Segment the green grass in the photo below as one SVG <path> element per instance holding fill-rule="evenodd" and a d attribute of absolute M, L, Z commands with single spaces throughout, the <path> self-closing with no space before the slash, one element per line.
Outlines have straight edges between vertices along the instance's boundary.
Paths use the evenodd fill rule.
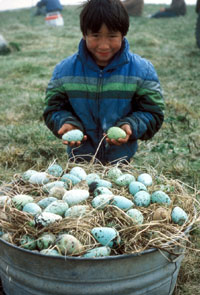
<path fill-rule="evenodd" d="M 42 114 L 44 107 L 45 91 L 55 65 L 63 59 L 76 51 L 81 35 L 79 28 L 79 16 L 80 8 L 75 6 L 66 6 L 63 12 L 65 27 L 52 28 L 45 25 L 43 17 L 32 17 L 33 9 L 27 9 L 3 12 L 0 13 L 0 21 L 1 33 L 8 42 L 15 44 L 20 50 L 14 49 L 11 54 L 0 56 L 0 180 L 0 184 L 11 180 L 14 174 L 22 172 L 31 167 L 38 169 L 46 168 L 54 159 L 58 159 L 58 163 L 65 163 L 67 159 L 65 148 L 60 141 L 48 130 L 43 121 Z M 196 47 L 195 34 L 195 25 L 197 16 L 195 12 L 194 6 L 188 6 L 187 16 L 171 19 L 150 19 L 145 16 L 156 11 L 161 6 L 155 5 L 145 5 L 143 16 L 130 19 L 130 29 L 127 37 L 132 51 L 150 60 L 154 65 L 158 73 L 163 90 L 166 103 L 165 121 L 161 129 L 154 138 L 146 142 L 140 142 L 138 151 L 133 160 L 135 164 L 145 166 L 153 166 L 156 170 L 170 178 L 179 179 L 189 187 L 199 191 L 200 187 L 199 173 L 200 169 L 200 101 L 199 97 L 200 89 L 200 50 Z M 182 265 L 174 295 L 181 295 L 200 294 L 199 285 L 200 278 L 199 271 L 200 260 L 195 253 L 189 252 Z M 196 230 L 192 237 L 196 247 L 200 248 L 200 231 Z"/>

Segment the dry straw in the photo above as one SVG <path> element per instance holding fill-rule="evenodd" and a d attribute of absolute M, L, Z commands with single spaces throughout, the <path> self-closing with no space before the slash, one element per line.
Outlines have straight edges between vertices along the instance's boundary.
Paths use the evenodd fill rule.
<path fill-rule="evenodd" d="M 76 218 L 67 217 L 47 227 L 40 228 L 31 226 L 32 217 L 26 213 L 18 210 L 10 205 L 6 205 L 1 209 L 0 220 L 0 228 L 5 232 L 10 233 L 10 243 L 20 246 L 19 242 L 24 234 L 32 235 L 36 240 L 45 232 L 51 232 L 57 236 L 61 233 L 66 233 L 71 234 L 78 238 L 84 246 L 84 251 L 77 256 L 81 255 L 86 251 L 100 245 L 94 238 L 91 233 L 92 228 L 106 226 L 115 228 L 119 233 L 122 241 L 119 247 L 112 250 L 111 255 L 115 255 L 137 253 L 153 248 L 164 250 L 170 253 L 178 254 L 185 249 L 192 249 L 197 251 L 190 242 L 189 235 L 189 231 L 197 226 L 200 220 L 199 215 L 199 204 L 196 197 L 197 192 L 192 188 L 177 180 L 173 179 L 168 179 L 162 175 L 158 175 L 157 171 L 151 167 L 138 167 L 120 160 L 117 165 L 123 173 L 130 173 L 136 177 L 143 172 L 149 173 L 153 179 L 153 185 L 147 188 L 150 194 L 154 191 L 159 190 L 164 190 L 170 197 L 172 201 L 170 206 L 166 207 L 170 216 L 171 211 L 173 207 L 178 206 L 185 210 L 189 217 L 186 223 L 180 226 L 171 222 L 170 217 L 163 220 L 153 220 L 153 215 L 156 209 L 162 205 L 156 204 L 151 204 L 148 208 L 142 207 L 137 208 L 143 213 L 144 219 L 144 223 L 140 225 L 135 225 L 133 219 L 120 209 L 112 204 L 106 206 L 104 210 L 94 209 L 91 205 L 92 195 L 83 203 L 90 206 L 91 211 L 82 217 Z M 24 182 L 21 175 L 16 174 L 10 184 L 3 185 L 0 190 L 12 198 L 15 194 L 27 194 L 33 196 L 36 202 L 47 196 L 43 191 L 41 186 Z M 108 165 L 104 166 L 93 158 L 90 163 L 82 161 L 78 163 L 73 159 L 68 161 L 64 170 L 65 173 L 69 172 L 73 166 L 77 166 L 81 167 L 88 173 L 98 173 L 104 180 L 109 180 L 107 174 L 109 170 L 114 165 Z M 133 200 L 133 196 L 129 192 L 127 187 L 120 187 L 113 183 L 111 190 L 115 195 L 121 195 Z M 52 177 L 52 181 L 60 179 Z"/>

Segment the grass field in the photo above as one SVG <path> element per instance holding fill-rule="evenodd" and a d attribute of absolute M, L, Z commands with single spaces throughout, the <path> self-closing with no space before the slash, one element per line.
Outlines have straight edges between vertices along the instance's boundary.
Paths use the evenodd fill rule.
<path fill-rule="evenodd" d="M 79 16 L 80 8 L 76 6 L 69 6 L 64 8 L 63 15 L 65 23 L 64 27 L 51 28 L 45 25 L 43 17 L 32 17 L 33 9 L 0 12 L 0 32 L 8 42 L 12 43 L 15 48 L 11 54 L 0 56 L 0 184 L 11 180 L 12 176 L 33 167 L 37 170 L 44 169 L 55 159 L 62 165 L 67 159 L 65 148 L 60 141 L 51 134 L 44 124 L 42 116 L 44 105 L 45 90 L 55 65 L 67 56 L 72 54 L 76 51 L 81 35 L 79 28 Z M 168 177 L 181 180 L 199 199 L 200 181 L 200 56 L 200 51 L 196 45 L 194 31 L 195 31 L 196 15 L 194 6 L 188 6 L 187 16 L 171 19 L 150 19 L 145 16 L 158 10 L 159 5 L 145 5 L 143 16 L 130 19 L 130 29 L 127 36 L 132 51 L 150 60 L 154 65 L 158 73 L 163 90 L 166 103 L 165 121 L 160 131 L 150 141 L 140 142 L 138 151 L 132 162 L 137 165 L 152 166 L 159 172 Z M 185 257 L 181 267 L 174 295 L 200 295 L 200 274 L 199 270 L 200 258 L 194 251 L 190 251 Z M 196 248 L 200 249 L 200 229 L 195 229 L 190 237 Z"/>

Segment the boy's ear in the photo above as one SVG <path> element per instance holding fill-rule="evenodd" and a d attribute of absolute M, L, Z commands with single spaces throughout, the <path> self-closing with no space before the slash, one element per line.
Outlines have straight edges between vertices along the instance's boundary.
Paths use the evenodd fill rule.
<path fill-rule="evenodd" d="M 84 34 L 82 38 L 85 40 L 86 38 L 86 36 Z"/>

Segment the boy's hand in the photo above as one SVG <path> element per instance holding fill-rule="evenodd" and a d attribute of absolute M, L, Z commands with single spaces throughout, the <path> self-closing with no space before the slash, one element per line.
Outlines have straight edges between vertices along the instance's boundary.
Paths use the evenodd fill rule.
<path fill-rule="evenodd" d="M 113 139 L 109 139 L 107 136 L 106 140 L 109 144 L 113 144 L 119 146 L 123 144 L 128 142 L 129 139 L 132 134 L 132 132 L 131 128 L 129 124 L 123 124 L 125 125 L 121 125 L 120 128 L 124 130 L 126 133 L 126 137 L 124 138 L 120 138 L 117 140 Z"/>
<path fill-rule="evenodd" d="M 66 123 L 58 130 L 58 134 L 61 135 L 62 135 L 68 132 L 69 131 L 73 130 L 78 129 L 77 127 L 71 124 Z M 82 142 L 80 141 L 73 141 L 69 142 L 67 141 L 63 141 L 63 144 L 68 145 L 71 147 L 80 146 Z M 84 134 L 83 141 L 87 140 L 87 136 L 85 135 Z"/>

